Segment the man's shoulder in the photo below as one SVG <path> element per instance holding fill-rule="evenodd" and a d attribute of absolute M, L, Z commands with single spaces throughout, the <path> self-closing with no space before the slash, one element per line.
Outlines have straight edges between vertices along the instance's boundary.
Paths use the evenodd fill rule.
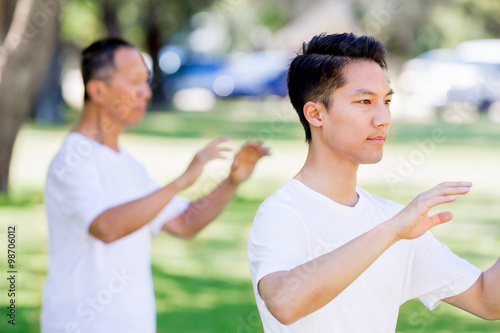
<path fill-rule="evenodd" d="M 270 196 L 261 203 L 254 219 L 254 224 L 259 221 L 264 221 L 264 224 L 269 224 L 266 222 L 270 219 L 274 221 L 273 225 L 282 224 L 277 222 L 278 220 L 289 225 L 294 221 L 301 225 L 310 213 L 310 201 L 307 197 L 307 192 L 304 192 L 300 183 L 297 180 L 291 179 L 286 181 Z"/>
<path fill-rule="evenodd" d="M 307 217 L 307 212 L 306 210 L 307 204 L 301 203 L 300 196 L 300 189 L 297 190 L 290 181 L 286 181 L 270 196 L 260 205 L 252 224 L 251 239 L 257 235 L 261 235 L 279 234 L 281 238 L 285 235 L 289 235 L 291 239 L 297 238 L 299 234 L 304 234 L 306 230 L 305 227 L 305 221 Z"/>
<path fill-rule="evenodd" d="M 293 178 L 284 182 L 279 188 L 275 190 L 273 194 L 263 201 L 260 207 L 265 207 L 271 205 L 276 205 L 285 206 L 293 208 L 301 201 L 300 189 L 295 186 Z"/>
<path fill-rule="evenodd" d="M 90 157 L 95 156 L 96 150 L 98 150 L 97 143 L 79 133 L 71 132 L 65 136 L 63 140 L 60 148 L 56 154 L 53 160 L 61 162 L 64 161 L 69 165 L 75 166 L 84 162 Z"/>
<path fill-rule="evenodd" d="M 60 148 L 53 158 L 48 170 L 48 182 L 51 179 L 60 179 L 69 174 L 73 174 L 86 171 L 90 171 L 97 166 L 95 162 L 98 154 L 98 147 L 92 140 L 80 134 L 71 132 L 65 136 Z"/>

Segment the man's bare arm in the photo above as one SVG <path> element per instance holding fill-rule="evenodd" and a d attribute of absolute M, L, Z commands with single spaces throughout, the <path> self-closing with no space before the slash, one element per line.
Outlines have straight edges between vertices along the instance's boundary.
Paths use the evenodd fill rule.
<path fill-rule="evenodd" d="M 189 186 L 198 178 L 202 171 L 205 164 L 209 161 L 216 158 L 221 158 L 221 153 L 231 149 L 218 147 L 219 144 L 227 140 L 227 138 L 222 138 L 212 142 L 206 147 L 195 155 L 192 161 L 184 173 L 171 183 L 160 189 L 150 194 L 138 199 L 110 208 L 101 214 L 90 224 L 89 231 L 90 234 L 106 243 L 110 243 L 127 235 L 139 229 L 152 220 L 172 199 L 181 190 Z"/>
<path fill-rule="evenodd" d="M 436 225 L 450 221 L 453 217 L 452 212 L 440 212 L 428 218 L 428 213 L 431 208 L 437 205 L 454 201 L 457 195 L 466 194 L 469 190 L 472 183 L 464 182 L 450 182 L 440 184 L 434 188 L 419 195 L 399 213 L 391 219 L 333 251 L 288 271 L 275 272 L 264 277 L 259 281 L 258 289 L 261 296 L 272 315 L 283 324 L 291 324 L 323 307 L 336 297 L 355 280 L 383 253 L 392 245 L 399 240 L 417 238 Z"/>
<path fill-rule="evenodd" d="M 491 320 L 500 320 L 500 258 L 491 268 L 481 274 L 479 278 L 471 288 L 460 294 L 443 300 L 450 304 L 484 319 Z"/>
<path fill-rule="evenodd" d="M 188 208 L 184 213 L 164 224 L 163 229 L 168 232 L 177 236 L 190 238 L 197 234 L 201 230 L 218 216 L 233 197 L 238 186 L 250 176 L 254 169 L 257 162 L 264 156 L 269 154 L 268 149 L 263 146 L 263 143 L 255 142 L 247 142 L 235 156 L 228 178 L 220 184 L 209 194 L 190 204 Z"/>

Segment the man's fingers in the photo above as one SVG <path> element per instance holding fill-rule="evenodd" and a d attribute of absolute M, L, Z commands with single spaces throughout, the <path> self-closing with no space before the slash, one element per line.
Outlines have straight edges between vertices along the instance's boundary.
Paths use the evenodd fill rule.
<path fill-rule="evenodd" d="M 231 150 L 230 148 L 208 147 L 206 147 L 206 148 L 196 154 L 197 158 L 203 163 L 205 163 L 211 160 L 216 159 L 225 159 L 228 158 L 222 154 L 225 152 L 230 152 Z"/>
<path fill-rule="evenodd" d="M 466 187 L 470 188 L 472 186 L 472 182 L 466 181 L 457 181 L 455 182 L 444 182 L 439 184 L 434 188 L 442 188 L 459 187 Z"/>
<path fill-rule="evenodd" d="M 209 158 L 212 159 L 218 158 L 219 159 L 224 159 L 228 158 L 224 155 L 222 154 L 225 152 L 229 152 L 232 150 L 229 148 L 218 148 L 214 150 L 211 150 L 209 153 Z"/>
<path fill-rule="evenodd" d="M 253 154 L 258 155 L 259 158 L 265 156 L 270 155 L 270 151 L 269 148 L 263 146 L 264 142 L 260 141 L 256 141 L 248 140 L 242 147 L 238 153 L 242 153 Z"/>
<path fill-rule="evenodd" d="M 470 191 L 470 187 L 445 187 L 437 190 L 437 195 L 462 195 L 467 193 Z"/>
<path fill-rule="evenodd" d="M 438 205 L 452 202 L 456 200 L 457 196 L 455 195 L 433 195 L 435 196 L 423 197 L 418 197 L 413 201 L 409 204 L 414 208 L 418 210 L 419 212 L 428 211 L 432 208 Z"/>
<path fill-rule="evenodd" d="M 459 184 L 451 185 L 449 182 L 446 186 L 444 183 L 432 188 L 432 189 L 421 194 L 421 198 L 425 200 L 431 199 L 437 196 L 462 195 L 467 194 L 470 190 L 470 186 L 464 186 L 464 184 Z"/>
<path fill-rule="evenodd" d="M 208 147 L 212 147 L 216 146 L 221 143 L 228 141 L 231 138 L 228 136 L 223 136 L 225 137 L 218 138 L 210 142 L 207 146 Z"/>
<path fill-rule="evenodd" d="M 227 148 L 218 148 L 208 147 L 210 148 L 205 148 L 197 154 L 209 156 L 216 155 L 220 155 L 221 153 L 228 152 L 229 152 L 233 149 Z"/>
<path fill-rule="evenodd" d="M 257 147 L 263 147 L 264 143 L 265 142 L 261 141 L 248 140 L 243 144 L 242 148 L 247 147 L 252 147 L 250 146 Z"/>
<path fill-rule="evenodd" d="M 455 201 L 457 197 L 455 196 L 457 195 L 444 195 L 442 196 L 437 196 L 433 198 L 428 200 L 427 205 L 426 205 L 429 209 L 440 204 L 449 203 Z"/>
<path fill-rule="evenodd" d="M 221 152 L 229 152 L 233 150 L 231 148 L 223 147 L 218 147 L 217 146 L 216 151 Z"/>
<path fill-rule="evenodd" d="M 436 225 L 448 222 L 453 219 L 453 213 L 449 211 L 444 211 L 446 212 L 440 212 L 430 217 L 429 216 L 429 221 L 433 226 L 437 226 Z"/>
<path fill-rule="evenodd" d="M 266 147 L 260 147 L 262 148 L 258 151 L 260 151 L 260 155 L 261 157 L 270 155 L 270 149 Z"/>

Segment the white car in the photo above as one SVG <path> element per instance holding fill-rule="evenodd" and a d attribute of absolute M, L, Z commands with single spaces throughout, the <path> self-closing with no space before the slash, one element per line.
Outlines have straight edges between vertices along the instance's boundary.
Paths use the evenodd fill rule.
<path fill-rule="evenodd" d="M 492 39 L 490 40 L 474 40 L 461 43 L 454 50 L 444 49 L 432 50 L 406 62 L 403 66 L 399 79 L 399 87 L 405 94 L 407 98 L 407 108 L 415 107 L 432 112 L 436 110 L 441 112 L 445 118 L 452 116 L 458 121 L 471 121 L 480 112 L 487 112 L 492 114 L 499 110 L 500 92 L 500 39 Z"/>

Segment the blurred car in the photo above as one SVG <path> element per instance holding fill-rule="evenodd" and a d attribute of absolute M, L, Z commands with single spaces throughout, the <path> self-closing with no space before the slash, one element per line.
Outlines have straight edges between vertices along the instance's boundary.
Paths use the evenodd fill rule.
<path fill-rule="evenodd" d="M 500 39 L 492 39 L 490 40 L 474 40 L 461 43 L 454 50 L 438 49 L 429 51 L 404 63 L 399 79 L 400 88 L 405 92 L 410 100 L 418 104 L 423 102 L 435 110 L 445 113 L 462 113 L 464 117 L 483 112 L 491 111 L 493 105 L 497 106 L 500 99 Z"/>
<path fill-rule="evenodd" d="M 235 96 L 250 96 L 263 97 L 271 95 L 275 95 L 283 97 L 287 96 L 286 75 L 290 59 L 294 56 L 292 52 L 284 50 L 265 50 L 236 56 L 229 62 L 227 67 L 221 74 L 231 79 L 234 83 L 234 88 L 230 95 Z"/>
<path fill-rule="evenodd" d="M 286 78 L 286 72 L 293 53 L 285 50 L 270 50 L 209 57 L 190 53 L 184 49 L 173 46 L 166 46 L 160 53 L 159 58 L 160 66 L 163 72 L 163 78 L 162 82 L 165 95 L 172 98 L 177 93 L 181 91 L 191 91 L 197 93 L 201 91 L 210 92 L 216 98 L 221 98 L 241 96 L 250 96 L 260 98 L 272 95 L 277 95 L 283 97 L 287 95 Z"/>

